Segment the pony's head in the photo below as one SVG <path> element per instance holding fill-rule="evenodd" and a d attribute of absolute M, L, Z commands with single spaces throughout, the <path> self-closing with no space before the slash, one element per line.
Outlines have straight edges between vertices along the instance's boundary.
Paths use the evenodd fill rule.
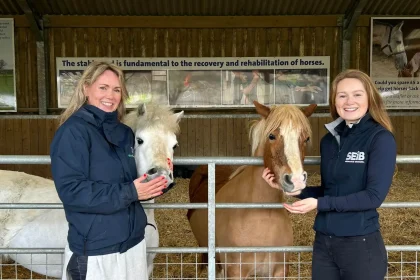
<path fill-rule="evenodd" d="M 404 20 L 395 26 L 393 26 L 389 32 L 388 39 L 388 43 L 382 47 L 384 53 L 389 56 L 394 56 L 394 62 L 396 69 L 400 70 L 404 68 L 407 63 L 407 57 L 403 40 L 404 39 L 402 30 L 401 29 L 404 23 Z"/>
<path fill-rule="evenodd" d="M 250 132 L 252 147 L 252 152 L 254 156 L 262 156 L 264 160 L 264 166 L 269 168 L 275 175 L 275 182 L 286 192 L 294 192 L 302 189 L 306 187 L 307 174 L 303 169 L 303 162 L 305 155 L 305 147 L 309 141 L 311 136 L 311 128 L 308 118 L 314 111 L 317 105 L 313 104 L 302 110 L 292 105 L 282 105 L 271 108 L 254 101 L 255 109 L 262 118 L 252 126 Z"/>
<path fill-rule="evenodd" d="M 147 174 L 149 178 L 154 178 L 161 175 L 165 176 L 168 182 L 168 190 L 173 184 L 173 173 L 168 164 L 167 159 L 173 160 L 174 149 L 178 146 L 177 138 L 176 136 L 179 132 L 179 122 L 184 112 L 174 113 L 167 107 L 149 103 L 147 105 L 143 104 L 139 105 L 138 109 L 126 115 L 123 122 L 131 127 L 135 135 L 135 143 L 134 152 L 137 168 L 138 176 L 142 176 L 143 174 Z"/>

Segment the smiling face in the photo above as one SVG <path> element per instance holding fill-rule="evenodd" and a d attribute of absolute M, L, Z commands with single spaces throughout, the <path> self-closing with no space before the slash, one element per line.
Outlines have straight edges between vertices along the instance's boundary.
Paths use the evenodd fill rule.
<path fill-rule="evenodd" d="M 118 76 L 114 72 L 110 70 L 106 70 L 102 75 L 100 75 L 94 83 L 90 85 L 86 85 L 84 88 L 84 92 L 87 98 L 87 103 L 91 105 L 95 106 L 102 110 L 106 112 L 112 112 L 116 110 L 121 101 L 122 93 L 121 85 Z"/>
<path fill-rule="evenodd" d="M 359 79 L 353 78 L 346 78 L 337 83 L 337 92 L 335 100 L 335 105 L 338 115 L 346 121 L 346 124 L 354 123 L 361 119 L 366 113 L 368 109 L 368 98 L 366 90 L 363 84 Z"/>

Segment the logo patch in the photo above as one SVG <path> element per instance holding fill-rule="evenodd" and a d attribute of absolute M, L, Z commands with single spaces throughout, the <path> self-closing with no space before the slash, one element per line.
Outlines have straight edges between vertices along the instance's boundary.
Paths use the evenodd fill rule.
<path fill-rule="evenodd" d="M 135 148 L 131 147 L 131 154 L 128 154 L 128 157 L 133 157 L 134 159 L 134 149 Z"/>
<path fill-rule="evenodd" d="M 365 153 L 363 152 L 358 151 L 356 152 L 349 152 L 347 155 L 345 162 L 348 163 L 366 163 L 364 162 L 365 158 Z"/>

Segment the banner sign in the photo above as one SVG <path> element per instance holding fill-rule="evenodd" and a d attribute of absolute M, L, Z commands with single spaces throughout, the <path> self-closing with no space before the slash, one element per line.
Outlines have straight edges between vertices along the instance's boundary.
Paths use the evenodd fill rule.
<path fill-rule="evenodd" d="M 58 98 L 58 106 L 63 109 L 68 105 L 76 85 L 84 70 L 90 63 L 96 59 L 106 60 L 114 63 L 124 71 L 129 98 L 127 105 L 128 109 L 135 107 L 140 103 L 154 102 L 180 108 L 198 108 L 253 107 L 253 99 L 265 105 L 278 104 L 289 104 L 304 105 L 315 103 L 321 106 L 328 104 L 329 90 L 330 56 L 315 56 L 313 57 L 256 57 L 226 58 L 219 57 L 213 58 L 127 58 L 114 57 L 106 58 L 80 58 L 60 57 L 56 58 Z"/>
<path fill-rule="evenodd" d="M 15 59 L 14 44 L 14 23 L 13 18 L 0 18 L 0 112 L 17 112 L 16 97 L 15 72 L 15 64 L 14 57 Z"/>
<path fill-rule="evenodd" d="M 420 18 L 388 17 L 371 17 L 371 48 L 370 75 L 383 98 L 387 109 L 419 109 L 420 107 L 420 37 Z"/>

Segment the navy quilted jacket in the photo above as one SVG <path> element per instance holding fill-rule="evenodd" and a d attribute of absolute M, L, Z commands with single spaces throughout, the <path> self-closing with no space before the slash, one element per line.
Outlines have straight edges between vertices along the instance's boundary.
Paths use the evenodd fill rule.
<path fill-rule="evenodd" d="M 63 203 L 66 216 L 69 226 L 68 239 L 70 250 L 79 255 L 100 255 L 126 251 L 143 240 L 146 223 L 146 215 L 139 201 L 133 181 L 137 176 L 135 160 L 132 154 L 132 148 L 134 144 L 134 135 L 130 128 L 118 121 L 117 112 L 107 113 L 94 106 L 84 105 L 59 127 L 50 146 L 51 165 L 53 178 L 59 197 Z"/>

